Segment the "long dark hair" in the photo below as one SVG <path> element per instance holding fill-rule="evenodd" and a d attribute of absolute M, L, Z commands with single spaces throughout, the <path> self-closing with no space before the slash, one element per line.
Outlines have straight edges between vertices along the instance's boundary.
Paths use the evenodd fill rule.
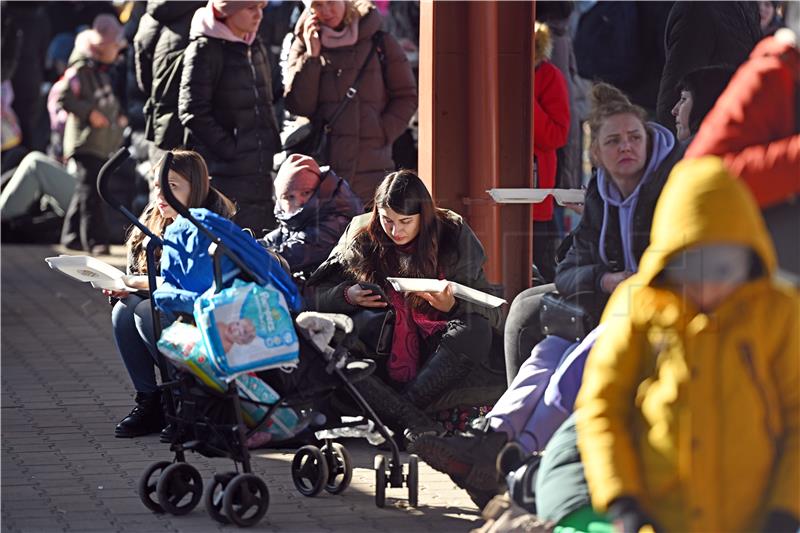
<path fill-rule="evenodd" d="M 190 196 L 186 207 L 205 207 L 227 218 L 231 218 L 236 213 L 236 207 L 229 199 L 211 186 L 206 163 L 200 154 L 190 150 L 176 149 L 172 151 L 173 156 L 170 168 L 190 183 Z M 126 242 L 131 263 L 130 267 L 133 272 L 146 273 L 147 269 L 144 242 L 145 234 L 132 225 Z M 141 218 L 143 224 L 155 234 L 161 237 L 172 220 L 163 217 L 157 207 L 157 201 L 153 201 L 147 207 Z M 165 159 L 165 155 L 154 167 L 154 172 L 157 176 Z M 156 259 L 160 259 L 160 249 L 156 253 Z"/>
<path fill-rule="evenodd" d="M 411 170 L 401 170 L 387 175 L 375 191 L 371 220 L 355 238 L 348 262 L 348 271 L 359 281 L 384 284 L 387 276 L 438 278 L 442 266 L 443 248 L 449 240 L 451 245 L 455 239 L 443 239 L 443 233 L 455 230 L 455 223 L 448 215 L 446 210 L 438 208 L 422 180 Z M 406 261 L 401 261 L 398 247 L 382 229 L 379 212 L 379 208 L 389 208 L 401 215 L 420 215 L 419 232 L 413 241 L 404 247 L 410 257 Z M 414 297 L 414 305 L 421 305 L 425 301 Z"/>

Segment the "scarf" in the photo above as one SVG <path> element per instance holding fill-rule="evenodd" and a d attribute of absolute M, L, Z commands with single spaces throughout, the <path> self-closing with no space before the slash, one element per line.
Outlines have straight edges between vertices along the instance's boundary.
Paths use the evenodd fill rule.
<path fill-rule="evenodd" d="M 395 326 L 390 357 L 388 363 L 388 374 L 391 379 L 400 383 L 406 383 L 414 379 L 419 368 L 420 350 L 420 340 L 425 339 L 446 328 L 447 320 L 441 318 L 441 313 L 432 308 L 422 309 L 412 307 L 410 300 L 403 294 L 390 288 L 386 291 L 389 302 L 393 306 L 395 313 Z"/>
<path fill-rule="evenodd" d="M 321 27 L 320 36 L 320 41 L 323 48 L 340 48 L 355 45 L 358 39 L 358 31 L 359 19 L 356 19 L 346 26 L 342 30 L 338 30 L 324 26 Z"/>

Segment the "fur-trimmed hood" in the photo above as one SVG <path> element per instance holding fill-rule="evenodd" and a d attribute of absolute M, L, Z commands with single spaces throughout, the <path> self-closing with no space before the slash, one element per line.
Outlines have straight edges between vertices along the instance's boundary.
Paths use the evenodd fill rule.
<path fill-rule="evenodd" d="M 552 53 L 552 41 L 549 26 L 545 23 L 539 22 L 535 22 L 534 35 L 534 65 L 538 65 L 543 60 L 549 60 Z"/>

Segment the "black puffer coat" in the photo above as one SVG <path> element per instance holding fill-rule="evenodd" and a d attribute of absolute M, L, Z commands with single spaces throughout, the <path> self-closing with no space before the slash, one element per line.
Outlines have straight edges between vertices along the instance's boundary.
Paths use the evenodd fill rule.
<path fill-rule="evenodd" d="M 758 2 L 740 1 L 711 2 L 705 1 L 679 1 L 674 4 L 668 17 L 665 37 L 666 59 L 660 83 L 657 107 L 657 121 L 675 133 L 675 121 L 670 112 L 681 96 L 678 84 L 685 75 L 698 68 L 715 65 L 727 65 L 737 67 L 746 60 L 754 47 L 761 38 Z"/>
<path fill-rule="evenodd" d="M 279 146 L 278 130 L 273 111 L 270 69 L 263 46 L 258 38 L 249 46 L 243 43 L 198 36 L 191 41 L 185 52 L 179 102 L 180 120 L 189 131 L 189 146 L 202 154 L 206 160 L 211 178 L 257 177 L 269 180 L 273 156 Z"/>
<path fill-rule="evenodd" d="M 608 210 L 609 218 L 604 244 L 608 264 L 602 260 L 599 247 L 604 213 L 604 202 L 598 189 L 597 178 L 592 177 L 586 193 L 583 216 L 572 236 L 572 243 L 565 257 L 557 266 L 555 285 L 560 294 L 579 303 L 597 323 L 610 295 L 601 290 L 600 281 L 603 275 L 610 272 L 620 272 L 625 270 L 625 261 L 618 209 L 610 205 Z M 672 168 L 683 155 L 684 147 L 677 144 L 656 169 L 653 177 L 643 184 L 633 216 L 632 252 L 638 263 L 650 242 L 650 233 L 655 206 Z"/>

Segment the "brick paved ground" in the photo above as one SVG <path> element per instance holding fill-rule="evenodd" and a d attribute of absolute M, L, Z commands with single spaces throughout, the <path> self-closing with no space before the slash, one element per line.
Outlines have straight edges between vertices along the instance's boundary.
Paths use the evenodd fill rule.
<path fill-rule="evenodd" d="M 153 461 L 171 458 L 166 447 L 154 437 L 129 440 L 113 438 L 113 425 L 130 410 L 133 391 L 112 342 L 108 304 L 99 292 L 49 269 L 42 259 L 57 252 L 47 246 L 2 246 L 1 342 L 2 356 L 2 474 L 2 532 L 91 531 L 132 531 L 141 532 L 190 531 L 194 533 L 235 529 L 210 520 L 201 505 L 187 516 L 177 517 L 150 514 L 140 502 L 134 488 L 143 469 Z M 372 459 L 376 451 L 360 441 L 347 441 L 357 466 L 352 485 L 343 495 L 306 498 L 296 493 L 289 474 L 290 452 L 259 451 L 254 459 L 254 469 L 268 484 L 272 502 L 266 518 L 254 529 L 266 531 L 400 531 L 466 531 L 480 523 L 477 509 L 449 479 L 422 464 L 420 470 L 420 507 L 412 510 L 405 505 L 406 489 L 388 489 L 386 509 L 374 507 Z M 230 470 L 230 461 L 190 455 L 189 462 L 198 467 L 207 481 L 212 472 Z"/>

